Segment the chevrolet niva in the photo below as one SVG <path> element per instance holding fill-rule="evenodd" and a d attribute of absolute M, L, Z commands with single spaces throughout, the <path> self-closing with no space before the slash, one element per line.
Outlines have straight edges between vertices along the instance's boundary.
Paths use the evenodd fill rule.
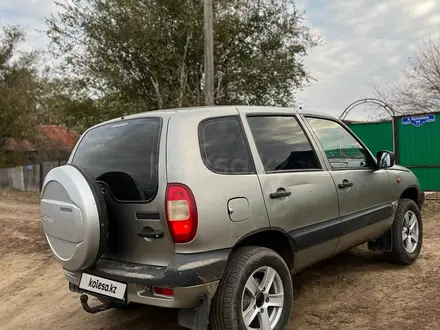
<path fill-rule="evenodd" d="M 408 265 L 416 261 L 422 246 L 423 230 L 421 212 L 424 196 L 416 176 L 406 168 L 395 164 L 393 152 L 381 151 L 374 156 L 362 141 L 340 120 L 324 115 L 299 112 L 291 108 L 236 106 L 217 106 L 155 111 L 114 119 L 92 127 L 83 134 L 72 152 L 67 164 L 51 170 L 45 178 L 41 195 L 41 213 L 43 229 L 53 254 L 62 267 L 71 291 L 81 293 L 81 303 L 86 311 L 93 313 L 134 304 L 140 304 L 179 309 L 179 323 L 186 328 L 224 330 L 249 329 L 280 330 L 286 326 L 292 309 L 292 273 L 365 242 L 371 250 L 382 250 L 391 262 Z M 97 297 L 101 303 L 93 307 L 88 304 L 88 294 Z"/>

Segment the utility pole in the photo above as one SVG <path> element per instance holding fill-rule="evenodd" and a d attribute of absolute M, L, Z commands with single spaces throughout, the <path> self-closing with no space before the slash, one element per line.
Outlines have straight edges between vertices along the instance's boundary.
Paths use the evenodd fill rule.
<path fill-rule="evenodd" d="M 213 4 L 212 0 L 204 0 L 204 23 L 205 49 L 204 56 L 205 88 L 205 105 L 211 106 L 214 105 L 214 58 L 213 35 Z"/>

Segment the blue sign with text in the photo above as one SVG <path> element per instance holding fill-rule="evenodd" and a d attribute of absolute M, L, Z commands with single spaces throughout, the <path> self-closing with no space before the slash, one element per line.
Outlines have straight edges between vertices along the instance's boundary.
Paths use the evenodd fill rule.
<path fill-rule="evenodd" d="M 435 122 L 435 114 L 430 114 L 428 115 L 424 115 L 408 117 L 403 117 L 402 120 L 402 124 L 405 125 L 412 125 L 416 127 L 420 127 L 421 126 L 425 123 L 428 123 Z"/>

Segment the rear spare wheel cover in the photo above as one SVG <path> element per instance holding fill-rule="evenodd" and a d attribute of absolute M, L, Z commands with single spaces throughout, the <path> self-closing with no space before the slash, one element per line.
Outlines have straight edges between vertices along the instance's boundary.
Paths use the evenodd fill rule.
<path fill-rule="evenodd" d="M 47 175 L 43 184 L 41 196 L 41 216 L 43 229 L 52 252 L 59 263 L 66 269 L 72 271 L 78 271 L 93 266 L 102 254 L 106 243 L 108 219 L 105 209 L 104 199 L 94 178 L 83 170 L 73 165 L 65 165 L 52 169 Z"/>

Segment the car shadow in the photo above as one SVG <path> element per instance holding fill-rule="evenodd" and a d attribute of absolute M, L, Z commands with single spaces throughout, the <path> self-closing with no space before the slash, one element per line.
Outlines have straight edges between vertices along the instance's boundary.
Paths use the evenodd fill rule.
<path fill-rule="evenodd" d="M 111 330 L 119 330 L 121 329 L 128 330 L 180 330 L 185 329 L 178 325 L 177 318 L 177 309 L 172 309 L 162 308 L 151 306 L 136 305 L 132 308 L 126 310 L 110 311 L 108 312 L 113 314 L 110 317 L 115 318 L 115 322 L 110 326 L 106 326 L 106 329 Z"/>
<path fill-rule="evenodd" d="M 356 301 L 359 296 L 368 296 L 372 290 L 377 284 L 387 273 L 400 270 L 405 268 L 404 266 L 396 265 L 389 262 L 381 251 L 369 251 L 365 245 L 363 245 L 344 252 L 324 261 L 318 263 L 292 276 L 294 292 L 293 291 L 294 306 L 288 329 L 308 329 L 314 321 L 313 320 L 320 312 L 334 308 L 340 304 L 344 305 L 352 301 Z"/>
<path fill-rule="evenodd" d="M 389 262 L 384 255 L 384 253 L 379 251 L 369 251 L 365 244 L 343 252 L 323 261 L 317 263 L 293 275 L 294 289 L 294 297 L 301 293 L 301 289 L 311 284 L 318 279 L 322 282 L 332 282 L 335 278 L 340 279 L 341 277 L 348 278 L 361 274 L 366 274 L 372 272 L 392 270 L 403 268 L 403 266 L 396 265 Z"/>

